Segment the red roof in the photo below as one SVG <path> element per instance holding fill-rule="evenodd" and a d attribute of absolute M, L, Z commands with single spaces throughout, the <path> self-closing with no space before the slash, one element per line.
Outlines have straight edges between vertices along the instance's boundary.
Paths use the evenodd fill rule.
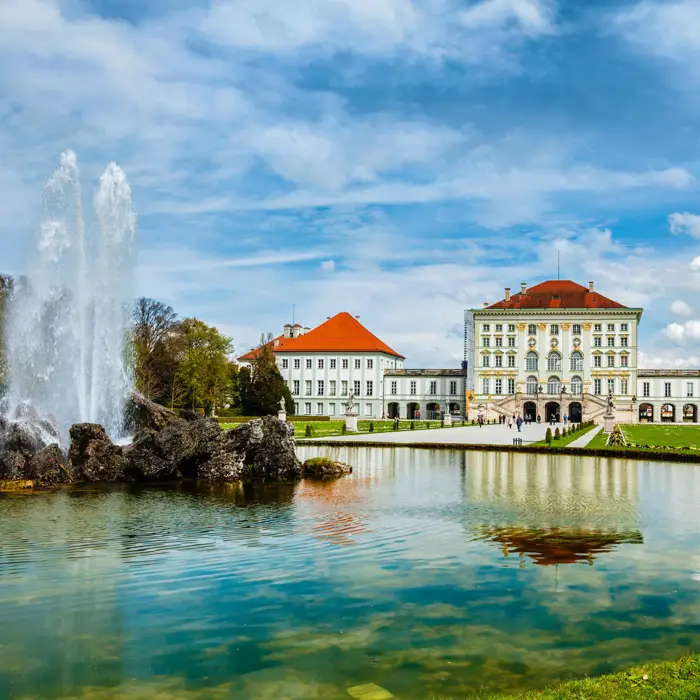
<path fill-rule="evenodd" d="M 488 309 L 527 309 L 550 308 L 573 308 L 577 309 L 590 308 L 628 308 L 623 305 L 570 280 L 550 280 L 538 284 L 527 290 L 525 294 L 518 293 L 512 294 L 508 303 L 504 299 L 485 308 Z"/>
<path fill-rule="evenodd" d="M 403 359 L 403 356 L 392 349 L 368 330 L 355 318 L 347 312 L 341 312 L 305 334 L 294 338 L 287 338 L 280 336 L 266 344 L 274 353 L 287 352 L 379 352 Z M 259 347 L 255 348 L 238 359 L 246 361 L 254 359 L 260 351 Z"/>

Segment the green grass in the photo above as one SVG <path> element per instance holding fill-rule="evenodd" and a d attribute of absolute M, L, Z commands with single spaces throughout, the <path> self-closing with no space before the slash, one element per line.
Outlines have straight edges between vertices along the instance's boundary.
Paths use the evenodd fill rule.
<path fill-rule="evenodd" d="M 595 428 L 597 426 L 593 425 L 571 434 L 557 440 L 552 439 L 552 443 L 548 446 L 545 440 L 532 443 L 531 445 L 549 447 L 564 447 L 576 440 Z"/>
<path fill-rule="evenodd" d="M 565 683 L 555 688 L 541 691 L 530 691 L 515 695 L 509 694 L 478 693 L 469 697 L 470 700 L 670 700 L 698 700 L 700 696 L 700 655 L 694 654 L 678 660 L 641 665 L 619 673 Z M 453 700 L 450 698 L 435 698 L 432 700 Z"/>
<path fill-rule="evenodd" d="M 700 448 L 700 424 L 670 424 L 666 425 L 632 424 L 628 425 L 620 424 L 627 441 L 638 445 L 684 447 L 691 446 Z"/>

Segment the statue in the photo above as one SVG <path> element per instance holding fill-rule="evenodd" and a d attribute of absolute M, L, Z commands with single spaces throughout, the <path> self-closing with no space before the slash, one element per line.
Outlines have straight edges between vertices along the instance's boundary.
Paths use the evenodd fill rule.
<path fill-rule="evenodd" d="M 612 415 L 614 411 L 613 395 L 611 391 L 607 398 L 607 411 L 609 415 Z"/>
<path fill-rule="evenodd" d="M 450 413 L 450 407 L 449 400 L 447 399 L 445 399 L 445 407 L 444 414 L 447 415 Z"/>
<path fill-rule="evenodd" d="M 283 396 L 280 400 L 279 405 L 280 403 L 280 412 L 286 412 L 286 409 L 285 400 Z"/>
<path fill-rule="evenodd" d="M 354 393 L 350 393 L 348 400 L 347 406 L 346 413 L 353 413 L 356 404 L 355 403 L 355 398 Z"/>

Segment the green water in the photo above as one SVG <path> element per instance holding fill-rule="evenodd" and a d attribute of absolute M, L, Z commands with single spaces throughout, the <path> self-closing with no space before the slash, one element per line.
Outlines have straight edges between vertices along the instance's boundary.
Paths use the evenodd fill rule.
<path fill-rule="evenodd" d="M 355 474 L 336 481 L 230 489 L 77 489 L 41 494 L 0 496 L 0 698 L 95 698 L 271 699 L 348 698 L 347 687 L 374 682 L 401 699 L 425 700 L 431 696 L 464 697 L 476 689 L 505 690 L 540 687 L 571 678 L 617 670 L 640 661 L 673 658 L 700 647 L 700 466 L 491 453 L 301 447 L 301 457 L 330 453 L 355 465 Z"/>

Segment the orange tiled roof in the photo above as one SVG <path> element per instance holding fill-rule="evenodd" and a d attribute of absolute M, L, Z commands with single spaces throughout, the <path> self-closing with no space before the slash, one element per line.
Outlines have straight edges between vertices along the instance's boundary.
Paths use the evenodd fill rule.
<path fill-rule="evenodd" d="M 305 334 L 294 338 L 287 338 L 280 336 L 266 344 L 274 353 L 287 352 L 381 352 L 399 358 L 405 357 L 395 351 L 368 330 L 355 318 L 347 312 L 341 312 Z M 260 348 L 255 348 L 238 359 L 245 361 L 249 361 L 255 358 L 260 352 Z"/>
<path fill-rule="evenodd" d="M 526 309 L 549 308 L 575 308 L 579 309 L 588 308 L 628 308 L 623 305 L 570 280 L 550 280 L 538 284 L 527 290 L 525 294 L 519 293 L 512 295 L 507 303 L 504 299 L 485 308 L 488 309 Z"/>

